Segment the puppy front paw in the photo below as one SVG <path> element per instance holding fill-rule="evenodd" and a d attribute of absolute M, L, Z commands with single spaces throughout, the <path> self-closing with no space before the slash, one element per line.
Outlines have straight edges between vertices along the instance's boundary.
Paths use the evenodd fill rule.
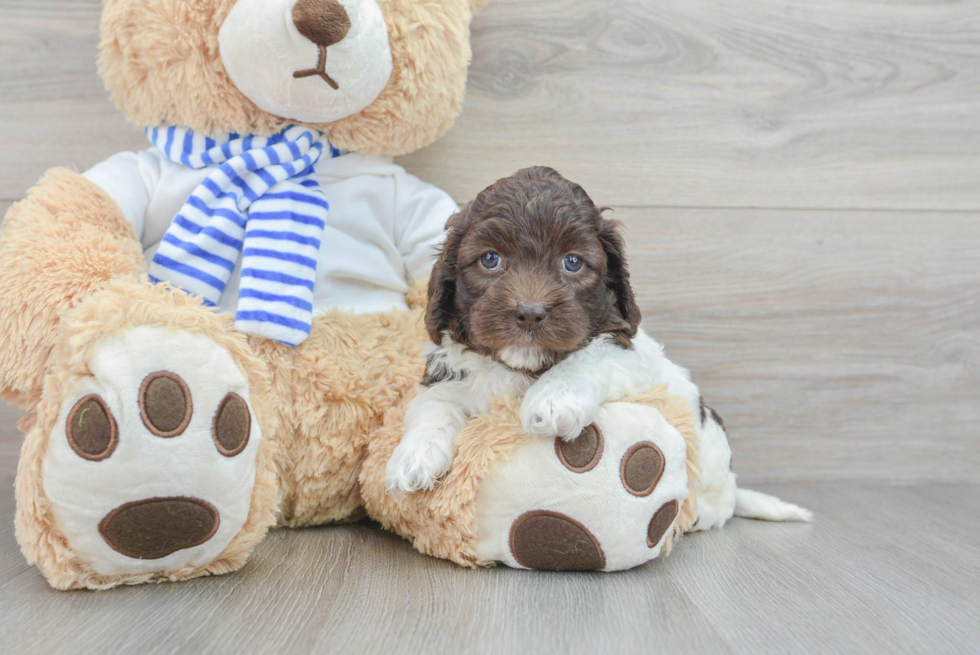
<path fill-rule="evenodd" d="M 525 431 L 532 435 L 552 438 L 558 436 L 567 441 L 575 440 L 588 425 L 592 424 L 595 420 L 599 404 L 589 389 L 569 384 L 543 384 L 538 383 L 529 389 L 522 403 L 520 414 L 521 422 Z"/>
<path fill-rule="evenodd" d="M 411 438 L 405 437 L 394 451 L 386 469 L 386 486 L 389 492 L 399 491 L 406 493 L 433 489 L 437 480 L 447 473 L 452 464 L 452 453 L 436 440 L 424 438 Z"/>

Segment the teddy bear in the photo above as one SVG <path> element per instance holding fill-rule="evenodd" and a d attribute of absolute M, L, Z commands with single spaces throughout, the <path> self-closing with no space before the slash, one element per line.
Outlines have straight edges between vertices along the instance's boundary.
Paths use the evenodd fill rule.
<path fill-rule="evenodd" d="M 229 573 L 240 569 L 269 528 L 350 523 L 368 515 L 427 553 L 471 568 L 499 563 L 528 569 L 617 570 L 637 566 L 669 550 L 673 538 L 695 526 L 701 489 L 696 409 L 663 387 L 601 407 L 595 421 L 574 442 L 527 437 L 518 418 L 520 398 L 498 398 L 490 415 L 474 417 L 460 435 L 454 467 L 435 489 L 414 494 L 391 494 L 384 485 L 385 467 L 399 441 L 405 409 L 424 373 L 426 282 L 447 221 L 459 208 L 449 195 L 409 174 L 391 159 L 431 144 L 451 127 L 461 107 L 470 59 L 469 24 L 482 0 L 104 0 L 99 69 L 112 99 L 129 121 L 147 131 L 147 150 L 116 155 L 84 173 L 53 168 L 7 213 L 0 233 L 0 397 L 28 411 L 20 426 L 26 434 L 16 479 L 16 535 L 25 555 L 56 589 L 96 589 Z"/>

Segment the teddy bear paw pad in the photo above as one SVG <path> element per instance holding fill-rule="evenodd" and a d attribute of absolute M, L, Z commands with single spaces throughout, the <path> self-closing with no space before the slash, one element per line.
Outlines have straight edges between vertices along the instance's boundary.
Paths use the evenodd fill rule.
<path fill-rule="evenodd" d="M 656 487 L 664 470 L 664 457 L 662 452 L 654 443 L 644 442 L 632 446 L 623 458 L 621 465 L 621 478 L 624 486 L 631 494 L 641 497 L 649 496 Z"/>
<path fill-rule="evenodd" d="M 572 441 L 567 441 L 559 437 L 555 439 L 556 454 L 563 465 L 571 471 L 578 473 L 585 473 L 595 468 L 602 456 L 604 448 L 604 441 L 601 430 L 596 424 L 592 424 L 583 430 L 579 437 Z"/>
<path fill-rule="evenodd" d="M 679 503 L 676 501 L 670 501 L 658 510 L 649 523 L 647 535 L 647 545 L 651 548 L 656 548 L 673 524 L 679 512 Z"/>
<path fill-rule="evenodd" d="M 160 559 L 178 551 L 205 543 L 213 537 L 220 524 L 220 518 L 216 509 L 206 501 L 192 498 L 157 498 L 128 503 L 114 510 L 99 523 L 99 531 L 108 545 L 118 552 L 130 558 L 150 560 Z"/>
<path fill-rule="evenodd" d="M 522 566 L 531 569 L 581 571 L 600 570 L 605 567 L 605 558 L 598 540 L 587 528 L 575 520 L 555 512 L 537 511 L 526 513 L 513 524 L 510 537 L 510 548 L 515 558 Z"/>
<path fill-rule="evenodd" d="M 49 441 L 43 464 L 43 487 L 57 523 L 80 558 L 102 575 L 135 574 L 203 566 L 216 559 L 246 523 L 256 474 L 255 464 L 260 437 L 249 403 L 248 382 L 230 354 L 203 335 L 140 326 L 102 344 L 89 364 L 91 375 L 77 379 Z"/>
<path fill-rule="evenodd" d="M 627 403 L 612 403 L 599 408 L 596 421 L 571 442 L 527 436 L 503 462 L 497 464 L 484 481 L 477 496 L 478 557 L 519 568 L 553 570 L 622 570 L 638 566 L 658 556 L 687 496 L 686 441 L 653 407 Z"/>

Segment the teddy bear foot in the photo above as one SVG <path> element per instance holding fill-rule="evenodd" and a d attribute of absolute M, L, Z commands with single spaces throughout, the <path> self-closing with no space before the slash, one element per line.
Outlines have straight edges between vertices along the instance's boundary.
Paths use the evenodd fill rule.
<path fill-rule="evenodd" d="M 28 561 L 37 565 L 53 587 L 91 589 L 225 573 L 239 569 L 275 519 L 277 497 L 274 444 L 263 432 L 271 432 L 266 370 L 242 336 L 232 332 L 231 321 L 202 306 L 198 300 L 170 288 L 125 278 L 84 299 L 62 318 L 61 342 L 52 354 L 40 401 L 23 425 L 27 430 L 17 477 L 17 538 Z"/>
<path fill-rule="evenodd" d="M 250 410 L 248 382 L 229 354 L 203 335 L 142 325 L 102 344 L 89 364 L 92 375 L 78 378 L 61 406 L 43 463 L 43 488 L 54 516 L 75 554 L 102 576 L 148 573 L 202 566 L 218 558 L 248 518 L 260 432 Z"/>
<path fill-rule="evenodd" d="M 624 571 L 658 557 L 670 538 L 684 502 L 688 498 L 687 449 L 684 437 L 654 408 L 637 404 L 613 403 L 599 408 L 596 421 L 574 440 L 534 438 L 523 441 L 512 455 L 486 478 L 476 500 L 479 538 L 475 550 L 481 560 L 496 561 L 520 569 Z"/>

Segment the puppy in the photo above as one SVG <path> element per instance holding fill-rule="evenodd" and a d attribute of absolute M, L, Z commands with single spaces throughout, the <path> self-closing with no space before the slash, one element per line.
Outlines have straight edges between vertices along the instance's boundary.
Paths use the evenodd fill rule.
<path fill-rule="evenodd" d="M 426 375 L 406 414 L 404 437 L 387 465 L 386 482 L 390 491 L 411 492 L 430 488 L 452 467 L 456 437 L 473 415 L 489 413 L 493 397 L 504 394 L 524 394 L 520 415 L 525 432 L 535 436 L 573 440 L 594 421 L 600 405 L 665 384 L 670 393 L 686 400 L 697 418 L 703 479 L 696 488 L 700 506 L 697 530 L 724 524 L 736 512 L 736 479 L 730 469 L 731 451 L 720 417 L 706 405 L 688 372 L 665 358 L 662 346 L 639 328 L 641 317 L 630 282 L 619 223 L 605 218 L 584 190 L 549 168 L 534 167 L 494 183 L 449 221 L 447 238 L 430 281 L 426 326 L 433 342 L 429 350 Z M 761 494 L 746 492 L 747 515 L 775 520 L 807 517 L 804 510 Z"/>

